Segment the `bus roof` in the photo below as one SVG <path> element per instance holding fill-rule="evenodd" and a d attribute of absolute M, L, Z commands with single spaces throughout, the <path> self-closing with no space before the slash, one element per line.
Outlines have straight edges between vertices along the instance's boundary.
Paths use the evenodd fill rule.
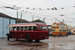
<path fill-rule="evenodd" d="M 61 24 L 66 25 L 68 24 L 62 23 L 52 23 L 55 24 Z"/>
<path fill-rule="evenodd" d="M 43 25 L 48 26 L 46 24 L 42 23 L 19 23 L 17 24 L 12 24 L 8 25 L 8 27 L 12 27 L 23 26 L 32 26 Z"/>

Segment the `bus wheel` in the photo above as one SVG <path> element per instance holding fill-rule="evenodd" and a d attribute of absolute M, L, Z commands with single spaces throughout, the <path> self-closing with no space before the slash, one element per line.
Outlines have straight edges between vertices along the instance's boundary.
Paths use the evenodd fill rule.
<path fill-rule="evenodd" d="M 68 34 L 65 35 L 68 36 Z"/>
<path fill-rule="evenodd" d="M 61 36 L 61 33 L 58 35 Z"/>
<path fill-rule="evenodd" d="M 31 42 L 33 40 L 30 40 L 30 36 L 28 34 L 25 38 L 25 39 L 27 42 Z"/>
<path fill-rule="evenodd" d="M 55 37 L 57 35 L 52 35 Z"/>
<path fill-rule="evenodd" d="M 16 41 L 18 41 L 18 38 L 16 38 Z"/>
<path fill-rule="evenodd" d="M 40 42 L 40 40 L 35 40 L 35 42 Z"/>

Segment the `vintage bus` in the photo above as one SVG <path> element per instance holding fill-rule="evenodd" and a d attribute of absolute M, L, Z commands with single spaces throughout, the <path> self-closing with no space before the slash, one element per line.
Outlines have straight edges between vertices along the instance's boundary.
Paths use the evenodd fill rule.
<path fill-rule="evenodd" d="M 48 39 L 49 38 L 49 34 L 48 27 L 46 24 L 42 23 L 23 23 L 19 24 L 12 24 L 7 26 L 10 28 L 10 33 L 6 35 L 9 35 L 7 37 L 8 41 L 10 38 L 16 38 L 16 40 L 21 39 L 26 39 L 24 40 L 31 42 L 29 41 L 36 40 L 34 41 L 39 42 L 41 40 Z"/>
<path fill-rule="evenodd" d="M 53 36 L 57 36 L 66 35 L 67 37 L 67 31 L 68 33 L 67 28 L 67 24 L 63 23 L 53 23 L 52 26 L 52 34 Z"/>
<path fill-rule="evenodd" d="M 71 29 L 70 31 L 72 32 L 70 33 L 75 35 L 75 29 Z"/>
<path fill-rule="evenodd" d="M 68 31 L 69 29 L 68 33 L 71 34 L 75 34 L 75 26 L 68 26 Z"/>

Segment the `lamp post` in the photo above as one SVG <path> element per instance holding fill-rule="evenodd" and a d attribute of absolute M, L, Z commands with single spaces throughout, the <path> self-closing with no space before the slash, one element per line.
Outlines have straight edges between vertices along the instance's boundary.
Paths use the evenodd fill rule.
<path fill-rule="evenodd" d="M 22 10 L 21 15 L 21 24 L 22 22 L 22 12 L 25 10 Z"/>

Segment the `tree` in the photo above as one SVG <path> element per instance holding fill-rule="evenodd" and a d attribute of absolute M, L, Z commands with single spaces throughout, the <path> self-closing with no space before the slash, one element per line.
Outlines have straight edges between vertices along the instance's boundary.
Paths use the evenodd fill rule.
<path fill-rule="evenodd" d="M 39 22 L 47 24 L 45 22 L 39 19 L 37 19 L 33 21 L 30 22 Z"/>

